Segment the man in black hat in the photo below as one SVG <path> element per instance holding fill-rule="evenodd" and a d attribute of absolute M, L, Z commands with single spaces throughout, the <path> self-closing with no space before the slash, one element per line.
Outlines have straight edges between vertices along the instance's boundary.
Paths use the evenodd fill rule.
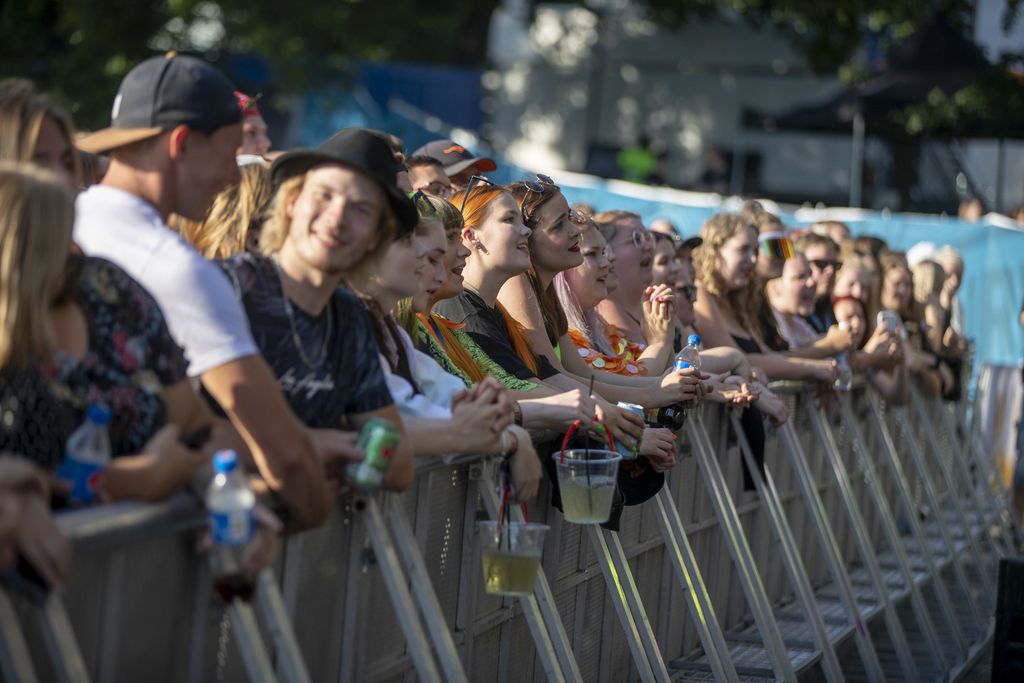
<path fill-rule="evenodd" d="M 74 239 L 86 254 L 106 258 L 123 268 L 154 296 L 177 343 L 184 348 L 191 376 L 200 378 L 205 388 L 227 414 L 248 447 L 267 484 L 287 505 L 296 528 L 321 524 L 330 509 L 330 494 L 313 439 L 294 417 L 249 332 L 245 314 L 227 278 L 164 222 L 172 212 L 193 220 L 202 220 L 219 191 L 239 178 L 234 154 L 242 139 L 242 115 L 234 94 L 235 88 L 223 74 L 200 59 L 172 54 L 143 61 L 126 75 L 114 100 L 111 126 L 79 141 L 80 148 L 91 153 L 110 153 L 111 165 L 101 184 L 84 191 L 77 200 Z M 355 456 L 339 434 L 332 445 L 326 438 L 318 441 L 320 458 Z"/>
<path fill-rule="evenodd" d="M 433 158 L 441 163 L 449 180 L 456 191 L 464 190 L 468 185 L 473 175 L 488 173 L 496 169 L 496 164 L 492 159 L 478 156 L 448 138 L 431 142 L 416 150 L 413 156 L 425 156 Z"/>
<path fill-rule="evenodd" d="M 343 286 L 344 279 L 358 271 L 370 273 L 393 240 L 412 234 L 419 217 L 411 200 L 396 187 L 398 164 L 385 141 L 366 129 L 344 129 L 313 150 L 294 150 L 276 159 L 270 171 L 275 193 L 259 239 L 262 255 L 242 254 L 223 263 L 242 299 L 256 343 L 269 363 L 293 412 L 312 429 L 357 429 L 371 418 L 382 418 L 402 429 L 401 417 L 394 404 L 381 366 L 373 321 L 353 293 Z M 382 483 L 386 488 L 405 489 L 413 478 L 412 448 L 403 437 Z"/>

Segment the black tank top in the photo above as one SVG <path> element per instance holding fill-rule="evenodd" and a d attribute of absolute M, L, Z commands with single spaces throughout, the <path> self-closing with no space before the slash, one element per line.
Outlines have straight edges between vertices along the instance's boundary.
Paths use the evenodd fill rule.
<path fill-rule="evenodd" d="M 746 354 L 760 354 L 762 351 L 758 343 L 754 338 L 748 337 L 743 337 L 735 335 L 731 335 L 738 347 Z"/>

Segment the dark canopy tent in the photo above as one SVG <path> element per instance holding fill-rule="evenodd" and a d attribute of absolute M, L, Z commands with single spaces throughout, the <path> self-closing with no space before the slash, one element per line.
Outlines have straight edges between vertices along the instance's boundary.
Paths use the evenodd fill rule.
<path fill-rule="evenodd" d="M 866 82 L 860 85 L 844 87 L 824 101 L 798 107 L 778 115 L 744 108 L 743 125 L 748 128 L 769 131 L 781 130 L 852 134 L 852 149 L 850 202 L 854 207 L 860 204 L 860 172 L 866 131 L 890 141 L 906 141 L 918 139 L 908 133 L 899 116 L 910 106 L 927 103 L 930 94 L 937 90 L 949 96 L 966 87 L 987 79 L 1010 79 L 1009 75 L 988 61 L 979 47 L 941 17 L 936 17 L 920 30 L 890 50 L 885 66 Z M 929 138 L 1024 138 L 1024 119 L 1001 109 L 987 112 L 984 117 L 967 117 L 954 126 L 932 127 L 926 131 Z"/>

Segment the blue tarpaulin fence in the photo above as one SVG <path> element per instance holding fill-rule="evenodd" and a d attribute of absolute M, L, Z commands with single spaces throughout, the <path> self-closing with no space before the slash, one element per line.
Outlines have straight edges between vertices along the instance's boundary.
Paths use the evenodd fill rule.
<path fill-rule="evenodd" d="M 960 296 L 964 306 L 966 334 L 976 341 L 977 363 L 1017 364 L 1024 353 L 1024 331 L 1017 322 L 1024 294 L 1024 231 L 999 226 L 987 218 L 975 224 L 941 216 L 852 210 L 798 210 L 794 212 L 780 211 L 782 218 L 795 227 L 828 217 L 845 221 L 856 235 L 874 235 L 887 241 L 894 249 L 904 250 L 921 241 L 952 245 L 963 255 L 965 274 Z M 443 121 L 403 103 L 379 104 L 365 92 L 350 94 L 317 94 L 306 99 L 300 143 L 313 146 L 343 126 L 365 126 L 385 130 L 402 138 L 410 152 L 427 142 L 440 137 L 452 137 L 478 153 L 488 155 L 498 163 L 498 170 L 488 175 L 495 181 L 503 183 L 533 175 L 525 170 L 507 162 L 484 145 L 473 140 L 471 132 L 454 130 Z M 711 214 L 731 206 L 730 201 L 715 195 L 648 187 L 548 169 L 533 169 L 551 172 L 571 203 L 589 203 L 598 210 L 619 209 L 637 212 L 647 221 L 659 217 L 670 219 L 684 234 L 694 234 Z"/>

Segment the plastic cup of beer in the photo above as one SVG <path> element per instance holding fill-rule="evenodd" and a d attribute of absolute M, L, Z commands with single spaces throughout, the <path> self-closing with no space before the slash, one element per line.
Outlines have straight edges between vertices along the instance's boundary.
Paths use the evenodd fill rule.
<path fill-rule="evenodd" d="M 564 517 L 567 521 L 579 524 L 601 524 L 609 519 L 616 488 L 617 476 L 621 455 L 615 451 L 596 449 L 574 449 L 554 453 Z"/>
<path fill-rule="evenodd" d="M 549 528 L 544 524 L 511 522 L 499 528 L 497 521 L 479 521 L 478 526 L 481 543 L 485 590 L 488 594 L 512 596 L 524 596 L 532 594 L 542 555 L 545 535 Z"/>

